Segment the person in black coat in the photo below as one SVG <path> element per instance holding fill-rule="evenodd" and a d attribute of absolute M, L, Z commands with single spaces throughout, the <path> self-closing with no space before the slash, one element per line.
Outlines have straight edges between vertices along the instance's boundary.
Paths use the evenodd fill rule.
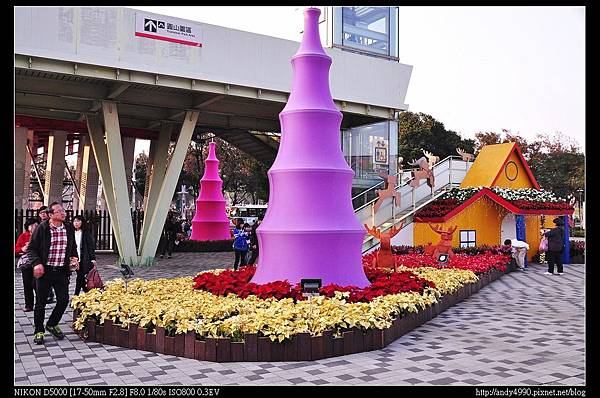
<path fill-rule="evenodd" d="M 257 233 L 257 229 L 263 220 L 263 216 L 259 216 L 256 221 L 253 225 L 251 230 L 250 241 L 250 249 L 252 253 L 248 265 L 253 265 L 256 263 L 259 253 L 259 246 Z"/>
<path fill-rule="evenodd" d="M 554 274 L 554 265 L 556 262 L 558 275 L 563 275 L 563 267 L 562 258 L 564 247 L 564 222 L 562 218 L 557 217 L 553 221 L 556 227 L 547 232 L 544 233 L 548 240 L 548 248 L 546 256 L 548 264 L 548 271 L 544 274 Z"/>
<path fill-rule="evenodd" d="M 165 253 L 167 254 L 167 258 L 171 258 L 174 249 L 177 233 L 181 232 L 181 225 L 176 221 L 174 212 L 169 212 L 166 219 L 163 231 L 162 242 L 162 246 L 160 258 L 164 257 Z"/>
<path fill-rule="evenodd" d="M 75 230 L 75 238 L 77 245 L 77 249 L 80 262 L 80 266 L 77 272 L 77 277 L 74 295 L 78 295 L 83 288 L 85 291 L 86 277 L 89 271 L 96 265 L 95 248 L 95 242 L 90 230 L 87 227 L 87 223 L 84 217 L 80 215 L 78 215 L 73 218 L 73 226 Z"/>
<path fill-rule="evenodd" d="M 32 234 L 27 250 L 29 264 L 33 269 L 34 278 L 37 278 L 36 285 L 36 298 L 34 312 L 35 335 L 33 340 L 37 344 L 44 344 L 44 323 L 46 302 L 49 288 L 53 287 L 56 294 L 56 304 L 46 324 L 46 329 L 59 340 L 65 338 L 58 325 L 68 305 L 69 299 L 69 279 L 71 271 L 79 268 L 78 256 L 73 226 L 64 222 L 66 215 L 62 205 L 54 201 L 48 208 L 49 220 L 41 222 Z"/>
<path fill-rule="evenodd" d="M 48 211 L 48 207 L 46 206 L 40 206 L 42 207 L 38 208 L 37 213 L 38 224 L 49 219 Z M 46 303 L 49 304 L 54 302 L 54 292 L 51 286 L 48 292 L 48 297 Z"/>

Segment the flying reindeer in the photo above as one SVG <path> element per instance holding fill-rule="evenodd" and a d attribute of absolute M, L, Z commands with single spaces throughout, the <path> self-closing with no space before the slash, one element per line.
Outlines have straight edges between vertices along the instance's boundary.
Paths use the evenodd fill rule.
<path fill-rule="evenodd" d="M 423 150 L 423 152 L 427 158 L 428 160 L 428 164 L 430 169 L 433 169 L 433 166 L 440 160 L 438 156 L 435 156 L 430 152 Z"/>
<path fill-rule="evenodd" d="M 391 197 L 394 202 L 395 206 L 400 206 L 401 194 L 397 192 L 395 188 L 397 183 L 397 176 L 391 176 L 384 172 L 380 172 L 379 174 L 387 183 L 387 187 L 383 190 L 377 190 L 376 192 L 379 197 L 374 206 L 374 213 L 377 213 L 384 200 Z"/>
<path fill-rule="evenodd" d="M 367 224 L 364 225 L 370 235 L 380 240 L 380 248 L 373 259 L 372 266 L 378 268 L 392 268 L 396 272 L 396 267 L 394 255 L 392 254 L 390 241 L 402 228 L 404 223 L 402 221 L 398 227 L 393 226 L 388 232 L 382 233 L 378 227 L 369 228 Z"/>
<path fill-rule="evenodd" d="M 427 179 L 427 184 L 432 188 L 433 188 L 435 181 L 433 170 L 433 166 L 439 161 L 439 157 L 435 156 L 431 153 L 427 151 L 423 150 L 424 156 L 407 164 L 414 166 L 419 166 L 421 170 L 412 171 L 413 180 L 408 184 L 414 188 L 419 187 L 421 179 Z"/>
<path fill-rule="evenodd" d="M 463 149 L 459 148 L 456 148 L 456 152 L 462 157 L 462 160 L 468 162 L 473 160 L 474 159 L 474 155 L 469 153 L 466 153 Z"/>

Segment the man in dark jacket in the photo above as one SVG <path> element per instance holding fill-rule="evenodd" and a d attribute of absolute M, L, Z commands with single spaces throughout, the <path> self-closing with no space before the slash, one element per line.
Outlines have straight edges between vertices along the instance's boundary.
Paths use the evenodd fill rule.
<path fill-rule="evenodd" d="M 257 221 L 253 224 L 250 237 L 250 247 L 252 254 L 250 259 L 247 265 L 253 265 L 256 263 L 259 253 L 259 246 L 257 233 L 257 229 L 263 220 L 263 216 L 258 216 Z"/>
<path fill-rule="evenodd" d="M 544 274 L 554 274 L 554 265 L 556 262 L 558 275 L 563 275 L 563 269 L 562 256 L 564 248 L 564 236 L 565 232 L 563 227 L 564 225 L 562 218 L 557 217 L 553 221 L 556 227 L 543 234 L 548 238 L 548 249 L 546 257 L 548 264 L 548 271 Z"/>
<path fill-rule="evenodd" d="M 163 232 L 162 241 L 162 247 L 161 251 L 160 258 L 164 257 L 165 253 L 167 254 L 167 258 L 171 258 L 172 254 L 175 244 L 177 233 L 181 232 L 181 227 L 175 218 L 175 213 L 169 212 L 166 219 Z"/>
<path fill-rule="evenodd" d="M 38 208 L 37 213 L 38 224 L 49 219 L 48 210 L 47 206 L 40 206 L 42 207 Z M 48 291 L 48 297 L 46 302 L 47 304 L 55 302 L 54 301 L 54 292 L 52 288 L 51 287 Z"/>
<path fill-rule="evenodd" d="M 56 304 L 46 324 L 46 329 L 59 340 L 65 338 L 58 325 L 68 305 L 69 297 L 69 278 L 71 270 L 75 270 L 79 267 L 77 251 L 73 226 L 64 222 L 66 214 L 60 203 L 54 202 L 48 207 L 49 220 L 43 221 L 34 231 L 30 240 L 27 252 L 29 262 L 33 269 L 34 276 L 37 280 L 36 287 L 37 291 L 34 314 L 35 331 L 34 340 L 35 344 L 43 344 L 44 338 L 44 327 L 45 309 L 48 290 L 53 287 L 56 293 Z"/>

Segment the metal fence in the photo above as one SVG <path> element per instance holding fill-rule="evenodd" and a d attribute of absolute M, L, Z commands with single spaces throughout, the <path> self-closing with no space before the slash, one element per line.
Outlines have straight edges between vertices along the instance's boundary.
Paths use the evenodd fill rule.
<path fill-rule="evenodd" d="M 117 248 L 109 214 L 107 210 L 100 211 L 82 210 L 75 211 L 71 210 L 66 210 L 66 220 L 71 221 L 77 215 L 81 215 L 86 219 L 88 227 L 91 231 L 96 243 L 96 250 L 107 250 L 116 252 Z M 24 223 L 28 218 L 37 217 L 37 210 L 33 209 L 15 209 L 15 238 L 24 231 Z M 135 210 L 131 211 L 136 246 L 139 246 L 140 236 L 142 228 L 143 217 L 144 211 Z"/>

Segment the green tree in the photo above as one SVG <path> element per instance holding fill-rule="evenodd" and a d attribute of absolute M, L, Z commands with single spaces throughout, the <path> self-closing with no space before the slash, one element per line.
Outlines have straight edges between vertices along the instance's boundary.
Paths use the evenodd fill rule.
<path fill-rule="evenodd" d="M 538 182 L 542 188 L 553 192 L 557 195 L 566 198 L 577 197 L 577 189 L 585 189 L 585 156 L 581 151 L 578 145 L 570 138 L 559 132 L 552 134 L 538 134 L 534 140 L 539 146 L 539 151 L 534 154 L 530 154 L 531 159 L 535 154 L 535 159 L 528 162 Z"/>
<path fill-rule="evenodd" d="M 460 148 L 468 152 L 472 153 L 475 145 L 475 140 L 462 138 L 459 133 L 445 128 L 443 123 L 438 121 L 430 115 L 423 113 L 404 112 L 400 113 L 399 128 L 398 148 L 399 156 L 403 157 L 405 163 L 419 158 L 423 156 L 423 150 L 427 150 L 442 159 L 451 155 L 457 155 L 456 148 Z"/>
<path fill-rule="evenodd" d="M 502 133 L 488 132 L 476 134 L 477 144 L 476 142 L 477 153 L 485 145 L 489 145 L 510 142 L 516 142 L 541 188 L 552 192 L 564 198 L 576 196 L 577 189 L 584 189 L 585 183 L 585 157 L 575 141 L 559 132 L 552 134 L 537 134 L 534 140 L 529 142 L 524 138 L 503 128 Z"/>
<path fill-rule="evenodd" d="M 146 184 L 147 173 L 148 161 L 148 155 L 143 151 L 139 153 L 135 160 L 134 174 L 135 186 L 136 191 L 139 195 L 143 196 L 145 192 Z"/>

